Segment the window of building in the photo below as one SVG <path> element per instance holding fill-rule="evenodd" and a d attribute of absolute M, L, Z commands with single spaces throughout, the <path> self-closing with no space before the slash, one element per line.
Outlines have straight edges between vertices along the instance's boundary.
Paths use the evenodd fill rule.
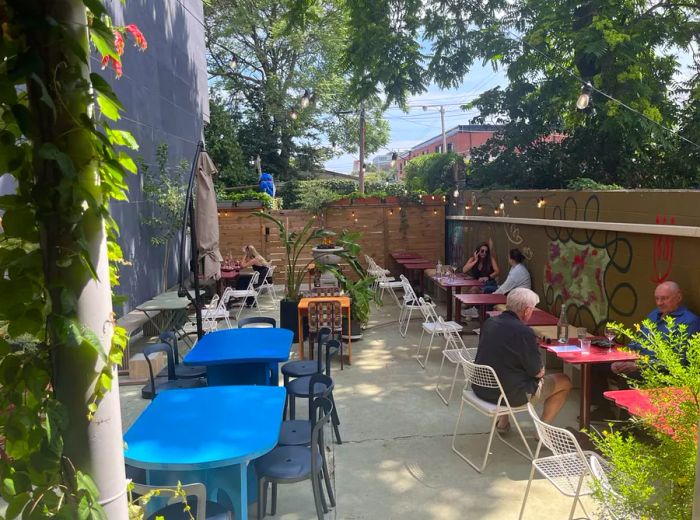
<path fill-rule="evenodd" d="M 441 153 L 441 145 L 439 145 L 435 147 L 435 153 Z"/>
<path fill-rule="evenodd" d="M 452 152 L 453 150 L 453 143 L 448 143 L 447 146 L 447 152 Z"/>

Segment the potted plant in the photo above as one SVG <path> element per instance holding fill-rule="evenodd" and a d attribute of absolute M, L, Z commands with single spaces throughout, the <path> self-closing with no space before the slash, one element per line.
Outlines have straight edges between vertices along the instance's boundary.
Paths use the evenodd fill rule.
<path fill-rule="evenodd" d="M 358 257 L 361 249 L 357 241 L 360 233 L 344 231 L 336 241 L 336 245 L 343 247 L 342 257 L 359 277 L 357 281 L 353 281 L 334 265 L 324 265 L 325 269 L 333 274 L 338 281 L 340 286 L 351 299 L 351 318 L 352 322 L 348 325 L 346 317 L 343 322 L 343 337 L 349 337 L 353 340 L 358 340 L 362 338 L 362 328 L 369 322 L 370 306 L 371 302 L 380 303 L 378 296 L 373 289 L 374 278 L 367 275 L 366 271 L 359 262 Z"/>
<path fill-rule="evenodd" d="M 299 260 L 303 250 L 310 242 L 319 240 L 332 234 L 324 229 L 313 229 L 316 219 L 310 219 L 300 231 L 289 231 L 283 222 L 271 215 L 264 212 L 254 212 L 253 215 L 266 219 L 274 223 L 278 228 L 281 241 L 285 248 L 286 261 L 285 272 L 286 296 L 280 301 L 280 327 L 292 330 L 295 335 L 293 342 L 299 341 L 297 330 L 297 309 L 300 298 L 300 287 L 307 273 L 308 267 L 313 261 L 304 262 Z"/>

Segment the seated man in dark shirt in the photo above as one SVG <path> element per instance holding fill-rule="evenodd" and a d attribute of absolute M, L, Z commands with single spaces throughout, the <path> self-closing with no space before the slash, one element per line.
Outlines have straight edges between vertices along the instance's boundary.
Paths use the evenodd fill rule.
<path fill-rule="evenodd" d="M 509 402 L 512 407 L 522 406 L 528 402 L 535 404 L 544 400 L 543 422 L 551 422 L 564 404 L 571 387 L 571 380 L 564 374 L 545 374 L 535 332 L 524 323 L 530 318 L 535 307 L 539 301 L 537 294 L 527 288 L 516 288 L 508 294 L 505 312 L 486 321 L 482 327 L 475 362 L 493 367 Z M 480 398 L 495 404 L 499 397 L 499 390 L 473 385 L 474 392 Z M 499 417 L 498 430 L 503 431 L 509 427 L 508 416 Z"/>

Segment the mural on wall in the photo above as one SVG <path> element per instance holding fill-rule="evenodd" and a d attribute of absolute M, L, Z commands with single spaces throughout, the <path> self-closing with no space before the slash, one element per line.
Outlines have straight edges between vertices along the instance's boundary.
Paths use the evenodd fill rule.
<path fill-rule="evenodd" d="M 672 269 L 674 245 L 674 237 L 671 236 L 657 235 L 654 240 L 652 255 L 652 269 L 653 269 L 651 281 L 656 284 L 660 284 L 668 279 Z M 667 216 L 656 215 L 656 224 L 667 225 Z M 671 216 L 668 223 L 675 226 L 675 217 Z"/>
<path fill-rule="evenodd" d="M 637 308 L 638 296 L 633 286 L 626 282 L 614 282 L 613 273 L 627 273 L 631 266 L 633 253 L 630 241 L 616 232 L 604 232 L 593 229 L 578 229 L 545 227 L 545 232 L 550 240 L 547 258 L 544 268 L 544 286 L 545 302 L 552 311 L 558 310 L 562 304 L 567 306 L 569 319 L 574 323 L 601 329 L 613 312 L 618 316 L 631 316 Z M 562 206 L 552 206 L 548 219 L 599 221 L 600 204 L 597 195 L 590 195 L 581 212 L 572 196 L 568 197 Z M 570 308 L 575 309 L 573 316 Z"/>

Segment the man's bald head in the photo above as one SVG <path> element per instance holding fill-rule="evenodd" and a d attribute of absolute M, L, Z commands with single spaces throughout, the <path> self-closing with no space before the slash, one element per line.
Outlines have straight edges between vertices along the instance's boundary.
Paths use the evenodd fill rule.
<path fill-rule="evenodd" d="M 665 281 L 657 286 L 655 292 L 655 299 L 658 310 L 664 315 L 668 314 L 675 311 L 680 307 L 682 300 L 682 292 L 679 285 L 675 282 L 671 281 Z"/>

